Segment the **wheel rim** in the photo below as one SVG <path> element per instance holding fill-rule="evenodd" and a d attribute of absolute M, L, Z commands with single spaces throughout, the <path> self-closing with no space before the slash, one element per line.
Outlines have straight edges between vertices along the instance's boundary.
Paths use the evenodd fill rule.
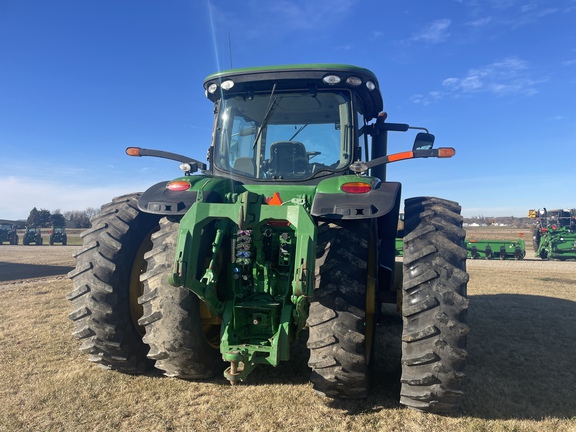
<path fill-rule="evenodd" d="M 222 320 L 217 316 L 213 315 L 203 301 L 199 301 L 199 310 L 201 319 L 202 327 L 203 332 L 209 345 L 218 350 L 220 346 L 220 333 Z"/>
<path fill-rule="evenodd" d="M 132 321 L 138 333 L 143 337 L 145 333 L 145 328 L 138 324 L 138 320 L 143 316 L 143 306 L 138 303 L 138 298 L 143 295 L 144 290 L 144 286 L 140 279 L 140 275 L 147 270 L 147 262 L 144 257 L 145 253 L 152 249 L 151 235 L 158 229 L 152 229 L 145 237 L 141 243 L 133 262 L 130 278 L 129 297 L 130 313 Z"/>
<path fill-rule="evenodd" d="M 376 271 L 377 267 L 377 254 L 374 228 L 371 231 L 369 246 L 369 252 L 367 273 L 366 306 L 366 324 L 365 341 L 366 363 L 369 364 L 371 360 L 375 331 L 376 301 L 376 297 L 377 275 Z"/>

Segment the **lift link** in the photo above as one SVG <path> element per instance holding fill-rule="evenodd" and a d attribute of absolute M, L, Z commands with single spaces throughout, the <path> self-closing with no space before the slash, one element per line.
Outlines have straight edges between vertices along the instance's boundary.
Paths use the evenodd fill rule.
<path fill-rule="evenodd" d="M 208 267 L 200 280 L 193 280 L 191 289 L 201 300 L 205 302 L 208 307 L 210 312 L 220 317 L 223 315 L 224 303 L 219 300 L 216 293 L 217 276 L 218 272 L 215 268 L 218 256 L 220 252 L 223 240 L 230 225 L 230 220 L 222 219 L 217 222 L 215 238 L 212 244 L 211 250 L 212 254 Z"/>

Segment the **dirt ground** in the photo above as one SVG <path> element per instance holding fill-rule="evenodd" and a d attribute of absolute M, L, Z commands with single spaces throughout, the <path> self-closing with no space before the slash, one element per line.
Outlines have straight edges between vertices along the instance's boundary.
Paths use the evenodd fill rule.
<path fill-rule="evenodd" d="M 0 246 L 0 283 L 4 282 L 49 277 L 54 276 L 65 275 L 74 268 L 74 259 L 73 255 L 79 246 L 45 245 L 40 246 L 32 245 L 27 246 L 19 245 L 10 245 L 4 244 Z"/>
<path fill-rule="evenodd" d="M 377 330 L 372 394 L 368 400 L 328 401 L 316 394 L 309 383 L 306 351 L 294 351 L 290 361 L 277 368 L 261 368 L 254 371 L 245 385 L 231 387 L 222 377 L 196 382 L 163 378 L 156 372 L 135 376 L 106 371 L 90 363 L 72 334 L 74 327 L 68 316 L 72 309 L 65 297 L 73 285 L 66 275 L 74 266 L 74 253 L 79 246 L 0 246 L 0 397 L 0 431 L 99 431 L 122 430 L 186 431 L 190 430 L 237 431 L 369 431 L 494 432 L 527 431 L 576 432 L 576 406 L 573 401 L 576 378 L 574 372 L 576 320 L 576 261 L 545 261 L 535 258 L 528 246 L 525 260 L 468 260 L 470 307 L 468 313 L 469 326 L 466 394 L 460 414 L 446 417 L 429 415 L 401 408 L 398 402 L 400 389 L 401 321 L 395 313 L 385 314 Z M 474 236 L 485 235 L 484 230 L 478 230 Z M 497 238 L 493 232 L 485 238 Z"/>

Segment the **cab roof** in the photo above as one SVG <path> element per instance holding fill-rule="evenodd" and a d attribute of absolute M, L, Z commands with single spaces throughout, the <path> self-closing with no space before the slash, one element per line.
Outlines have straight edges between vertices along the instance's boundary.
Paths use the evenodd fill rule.
<path fill-rule="evenodd" d="M 227 95 L 247 94 L 261 92 L 271 92 L 275 84 L 275 92 L 308 89 L 312 91 L 322 89 L 349 89 L 356 93 L 363 101 L 365 110 L 365 115 L 368 119 L 375 118 L 383 109 L 383 103 L 378 81 L 373 72 L 357 66 L 342 64 L 297 64 L 293 65 L 271 66 L 235 69 L 218 72 L 208 76 L 204 81 L 204 87 L 207 97 L 214 102 Z M 341 79 L 338 83 L 327 83 L 322 79 L 333 74 Z M 233 81 L 233 86 L 227 89 L 221 85 L 227 81 Z M 351 78 L 357 78 L 360 80 L 348 80 Z M 372 83 L 370 89 L 366 83 Z"/>

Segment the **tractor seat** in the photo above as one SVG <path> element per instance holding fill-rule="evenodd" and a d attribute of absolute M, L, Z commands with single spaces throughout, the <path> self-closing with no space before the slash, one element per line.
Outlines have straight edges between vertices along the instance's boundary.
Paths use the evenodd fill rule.
<path fill-rule="evenodd" d="M 274 177 L 281 177 L 286 179 L 297 178 L 306 178 L 309 174 L 309 164 L 305 146 L 301 142 L 293 141 L 280 141 L 273 143 L 270 147 L 270 157 L 268 165 L 270 174 Z"/>
<path fill-rule="evenodd" d="M 233 169 L 247 175 L 251 177 L 255 177 L 255 165 L 254 160 L 250 157 L 239 157 L 234 160 Z"/>

